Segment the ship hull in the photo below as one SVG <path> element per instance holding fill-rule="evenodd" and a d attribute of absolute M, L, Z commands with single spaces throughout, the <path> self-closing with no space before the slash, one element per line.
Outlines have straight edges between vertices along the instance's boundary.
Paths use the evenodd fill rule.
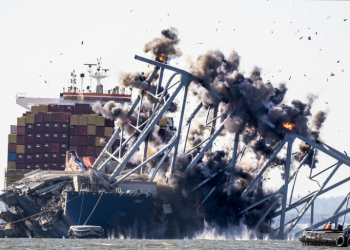
<path fill-rule="evenodd" d="M 33 224 L 29 227 L 31 236 L 34 237 L 57 238 L 68 237 L 68 231 L 70 226 L 87 225 L 101 226 L 104 230 L 104 237 L 113 238 L 143 238 L 164 237 L 166 230 L 165 223 L 154 222 L 153 205 L 155 198 L 144 194 L 122 194 L 114 193 L 80 192 L 71 191 L 66 193 L 66 199 L 65 208 L 63 212 L 59 214 L 56 222 L 53 228 L 45 231 L 38 223 Z M 25 218 L 40 213 L 40 207 L 34 206 L 32 201 L 24 196 L 15 195 L 19 205 L 24 211 Z"/>

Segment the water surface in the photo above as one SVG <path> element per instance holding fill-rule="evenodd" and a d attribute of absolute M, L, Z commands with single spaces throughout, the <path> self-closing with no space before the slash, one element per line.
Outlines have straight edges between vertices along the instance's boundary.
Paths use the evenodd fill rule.
<path fill-rule="evenodd" d="M 312 249 L 336 249 L 332 247 L 315 247 L 309 246 L 302 247 L 300 241 L 288 241 L 266 240 L 203 240 L 199 239 L 191 240 L 150 240 L 128 239 L 76 239 L 72 240 L 68 239 L 30 239 L 26 238 L 14 239 L 9 238 L 5 239 L 0 239 L 0 249 L 55 249 L 59 250 L 68 249 L 136 249 L 204 249 L 234 249 L 241 250 L 245 249 L 249 250 L 260 249 L 274 249 L 278 250 L 291 249 L 301 249 L 305 250 Z"/>

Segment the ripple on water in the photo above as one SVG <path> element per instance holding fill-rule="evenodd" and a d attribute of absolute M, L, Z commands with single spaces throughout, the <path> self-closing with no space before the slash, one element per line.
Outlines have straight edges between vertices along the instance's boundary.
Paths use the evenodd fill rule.
<path fill-rule="evenodd" d="M 57 250 L 70 249 L 74 250 L 91 249 L 95 250 L 100 249 L 163 249 L 220 249 L 254 250 L 253 249 L 261 250 L 270 249 L 274 250 L 295 249 L 305 250 L 320 249 L 324 250 L 333 249 L 333 247 L 302 247 L 299 241 L 257 240 L 219 240 L 215 239 L 177 240 L 141 240 L 128 239 L 124 240 L 116 239 L 88 239 L 80 240 L 58 239 L 30 239 L 0 239 L 0 249 L 40 249 Z"/>

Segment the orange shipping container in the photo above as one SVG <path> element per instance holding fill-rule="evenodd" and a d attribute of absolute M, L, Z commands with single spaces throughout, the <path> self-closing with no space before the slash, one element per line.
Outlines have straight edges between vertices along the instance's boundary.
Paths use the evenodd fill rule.
<path fill-rule="evenodd" d="M 94 163 L 94 161 L 93 157 L 84 157 L 83 160 L 83 164 L 89 169 L 91 168 Z"/>

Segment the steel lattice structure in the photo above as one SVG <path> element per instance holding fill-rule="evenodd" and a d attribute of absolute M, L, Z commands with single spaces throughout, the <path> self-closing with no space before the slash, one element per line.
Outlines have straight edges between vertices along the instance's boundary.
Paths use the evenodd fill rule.
<path fill-rule="evenodd" d="M 186 152 L 186 143 L 192 120 L 203 106 L 202 102 L 195 108 L 191 116 L 185 122 L 184 117 L 185 109 L 194 107 L 186 107 L 186 100 L 189 86 L 193 80 L 199 83 L 222 102 L 227 102 L 223 96 L 205 84 L 199 79 L 188 72 L 166 64 L 141 57 L 135 55 L 135 59 L 155 66 L 154 70 L 148 81 L 152 81 L 156 74 L 160 72 L 155 96 L 158 100 L 151 115 L 143 124 L 139 124 L 139 120 L 143 96 L 138 96 L 129 110 L 129 115 L 138 109 L 138 119 L 135 133 L 123 141 L 123 130 L 117 129 L 95 162 L 91 170 L 98 177 L 105 187 L 115 187 L 129 176 L 137 171 L 141 171 L 144 166 L 158 157 L 162 156 L 156 165 L 150 181 L 154 179 L 161 165 L 171 151 L 173 151 L 170 172 L 174 174 L 174 168 L 178 154 L 187 154 L 195 149 L 199 150 L 187 167 L 186 171 L 190 171 L 203 156 L 223 130 L 225 121 L 233 115 L 232 113 L 220 124 L 216 124 L 219 117 L 217 106 L 208 110 L 206 125 L 211 127 L 210 137 Z M 264 173 L 284 146 L 288 147 L 285 168 L 284 183 L 279 190 L 243 210 L 240 214 L 252 209 L 268 199 L 275 199 L 257 222 L 255 228 L 259 225 L 271 211 L 277 203 L 281 201 L 281 209 L 273 214 L 273 218 L 279 217 L 279 227 L 274 230 L 279 231 L 277 238 L 285 239 L 291 232 L 307 210 L 311 207 L 311 226 L 306 229 L 316 228 L 323 225 L 330 220 L 336 220 L 340 217 L 350 212 L 350 207 L 340 211 L 348 199 L 347 195 L 331 217 L 313 225 L 313 209 L 315 198 L 349 181 L 350 176 L 326 188 L 327 184 L 342 164 L 350 166 L 350 158 L 346 155 L 320 141 L 312 140 L 291 131 L 285 131 L 282 140 L 263 167 L 256 172 L 254 178 L 240 197 L 244 199 L 258 183 Z M 312 164 L 310 168 L 310 180 L 329 170 L 333 169 L 323 183 L 319 185 L 319 189 L 292 203 L 292 197 L 299 171 L 310 155 L 310 152 L 304 157 L 295 171 L 291 174 L 292 146 L 296 138 L 303 141 L 313 147 L 314 151 L 320 151 L 336 160 L 336 163 L 312 176 Z M 147 145 L 147 139 L 154 126 L 158 123 L 171 104 L 180 93 L 183 88 L 183 94 L 180 117 L 177 131 L 171 140 L 160 150 L 146 160 L 147 149 L 146 145 L 142 163 L 125 174 L 124 168 L 132 156 L 140 147 L 143 142 Z M 236 133 L 233 143 L 233 152 L 231 160 L 226 167 L 230 170 L 229 186 L 230 188 L 234 177 L 234 171 L 241 152 L 237 153 L 239 138 L 239 133 Z M 112 159 L 119 163 L 113 173 L 107 178 L 99 171 Z M 286 223 L 286 212 L 303 205 L 303 207 L 296 217 Z M 181 135 L 181 127 L 188 125 L 188 130 L 185 135 L 185 145 L 182 151 L 179 147 Z M 160 87 L 162 86 L 165 69 L 173 73 L 164 86 L 163 91 L 159 93 Z M 112 153 L 108 152 L 121 132 L 120 147 Z M 256 117 L 273 129 L 276 127 L 264 117 Z M 123 156 L 122 149 L 129 143 L 133 144 Z M 194 190 L 203 185 L 218 173 L 199 184 Z M 172 84 L 176 75 L 180 75 L 180 81 Z M 212 112 L 213 119 L 208 122 L 209 112 Z M 215 186 L 202 202 L 202 204 L 215 189 Z M 176 87 L 170 95 L 167 90 Z M 229 187 L 227 195 L 231 196 L 231 191 Z M 291 196 L 288 202 L 288 192 Z"/>

